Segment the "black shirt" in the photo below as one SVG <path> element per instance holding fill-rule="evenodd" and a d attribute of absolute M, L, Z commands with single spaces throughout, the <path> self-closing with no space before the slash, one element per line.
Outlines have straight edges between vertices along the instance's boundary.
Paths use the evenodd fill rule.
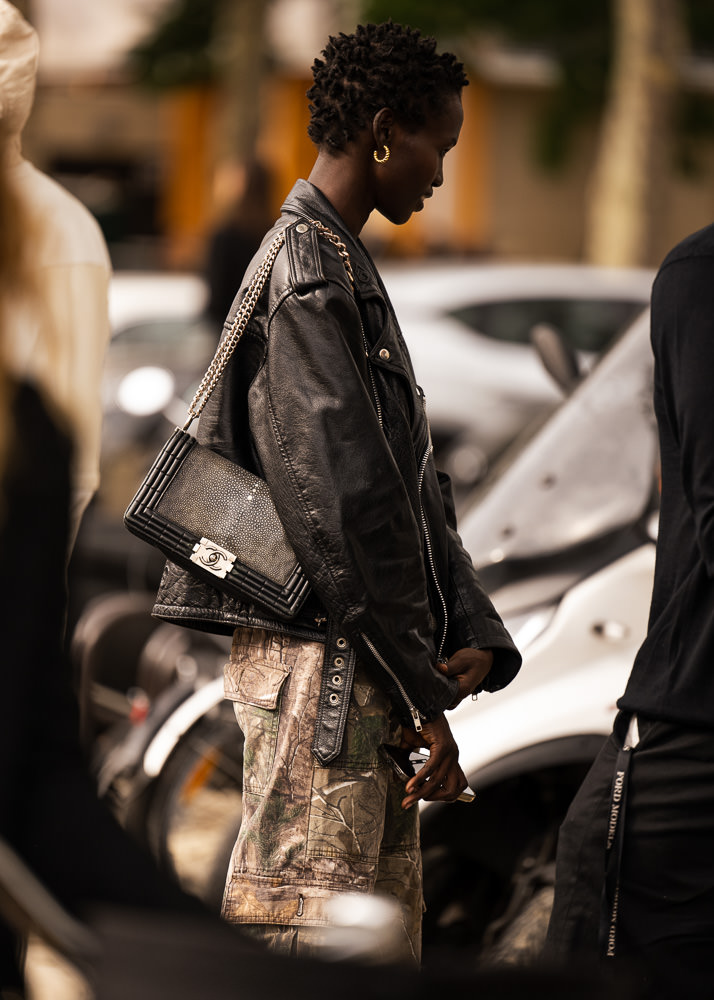
<path fill-rule="evenodd" d="M 655 359 L 654 405 L 658 423 L 662 476 L 661 509 L 654 584 L 647 637 L 638 652 L 624 696 L 618 702 L 619 707 L 654 718 L 697 727 L 714 726 L 714 224 L 686 238 L 667 255 L 653 285 L 651 338 Z"/>

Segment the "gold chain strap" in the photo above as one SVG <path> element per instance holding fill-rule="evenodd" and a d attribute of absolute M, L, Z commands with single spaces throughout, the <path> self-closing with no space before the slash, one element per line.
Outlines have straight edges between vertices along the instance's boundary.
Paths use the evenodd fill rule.
<path fill-rule="evenodd" d="M 345 267 L 348 277 L 353 288 L 355 283 L 350 257 L 346 246 L 335 233 L 319 221 L 310 219 L 309 222 L 319 233 L 336 247 Z"/>
<path fill-rule="evenodd" d="M 227 364 L 244 332 L 271 271 L 279 251 L 285 242 L 285 230 L 281 230 L 274 238 L 255 273 L 230 326 L 222 338 L 218 348 L 188 408 L 188 418 L 182 429 L 186 432 L 193 421 L 199 417 L 226 368 Z M 350 283 L 354 288 L 354 278 L 349 253 L 345 245 L 334 232 L 319 221 L 310 219 L 309 224 L 315 228 L 317 232 L 336 247 L 345 267 Z"/>

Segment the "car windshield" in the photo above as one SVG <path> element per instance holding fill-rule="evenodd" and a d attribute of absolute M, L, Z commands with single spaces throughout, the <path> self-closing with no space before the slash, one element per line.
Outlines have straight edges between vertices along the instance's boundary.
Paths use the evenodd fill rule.
<path fill-rule="evenodd" d="M 657 452 L 656 431 L 652 406 L 652 362 L 647 314 L 636 320 L 561 405 L 526 430 L 507 451 L 465 506 L 460 518 L 461 538 L 478 566 L 508 558 L 527 558 L 546 553 L 554 553 L 632 522 L 644 511 L 652 494 Z"/>
<path fill-rule="evenodd" d="M 600 353 L 623 330 L 628 326 L 643 309 L 643 302 L 630 299 L 523 298 L 519 299 L 476 303 L 453 310 L 449 313 L 475 332 L 495 340 L 509 343 L 529 344 L 531 329 L 538 324 L 545 323 L 554 327 L 561 333 L 569 345 L 580 351 Z"/>

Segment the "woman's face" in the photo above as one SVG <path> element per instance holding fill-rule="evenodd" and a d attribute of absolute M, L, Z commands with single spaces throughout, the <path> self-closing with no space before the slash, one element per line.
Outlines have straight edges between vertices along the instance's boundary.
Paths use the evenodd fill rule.
<path fill-rule="evenodd" d="M 376 201 L 375 206 L 388 220 L 396 224 L 404 224 L 413 213 L 423 208 L 425 199 L 431 196 L 433 189 L 443 184 L 443 160 L 446 153 L 456 145 L 463 121 L 463 112 L 460 94 L 453 93 L 447 97 L 440 112 L 428 115 L 426 124 L 417 131 L 408 131 L 394 121 L 386 138 L 391 154 L 386 164 L 374 164 Z M 384 154 L 380 147 L 378 155 Z"/>

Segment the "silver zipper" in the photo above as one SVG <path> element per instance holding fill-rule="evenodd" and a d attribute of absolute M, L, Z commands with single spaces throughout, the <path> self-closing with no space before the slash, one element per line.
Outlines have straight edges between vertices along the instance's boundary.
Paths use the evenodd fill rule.
<path fill-rule="evenodd" d="M 437 661 L 442 661 L 445 642 L 448 626 L 448 614 L 447 605 L 436 572 L 432 543 L 427 520 L 422 501 L 422 490 L 425 473 L 429 457 L 433 451 L 433 445 L 428 421 L 425 410 L 425 401 L 422 393 L 422 403 L 427 424 L 428 443 L 420 464 L 418 483 L 418 490 L 421 518 L 427 552 L 428 560 L 435 586 L 442 607 L 444 623 L 437 654 Z"/>
<path fill-rule="evenodd" d="M 382 430 L 383 428 L 382 409 L 381 404 L 377 390 L 370 354 L 369 345 L 367 341 L 360 316 L 360 324 L 364 349 L 367 360 L 367 364 L 372 392 L 375 404 L 379 425 Z"/>
<path fill-rule="evenodd" d="M 364 633 L 360 633 L 363 640 L 370 650 L 375 658 L 386 672 L 391 677 L 399 691 L 409 711 L 413 721 L 414 729 L 418 732 L 422 732 L 422 724 L 420 714 L 408 696 L 402 684 L 368 637 Z"/>

